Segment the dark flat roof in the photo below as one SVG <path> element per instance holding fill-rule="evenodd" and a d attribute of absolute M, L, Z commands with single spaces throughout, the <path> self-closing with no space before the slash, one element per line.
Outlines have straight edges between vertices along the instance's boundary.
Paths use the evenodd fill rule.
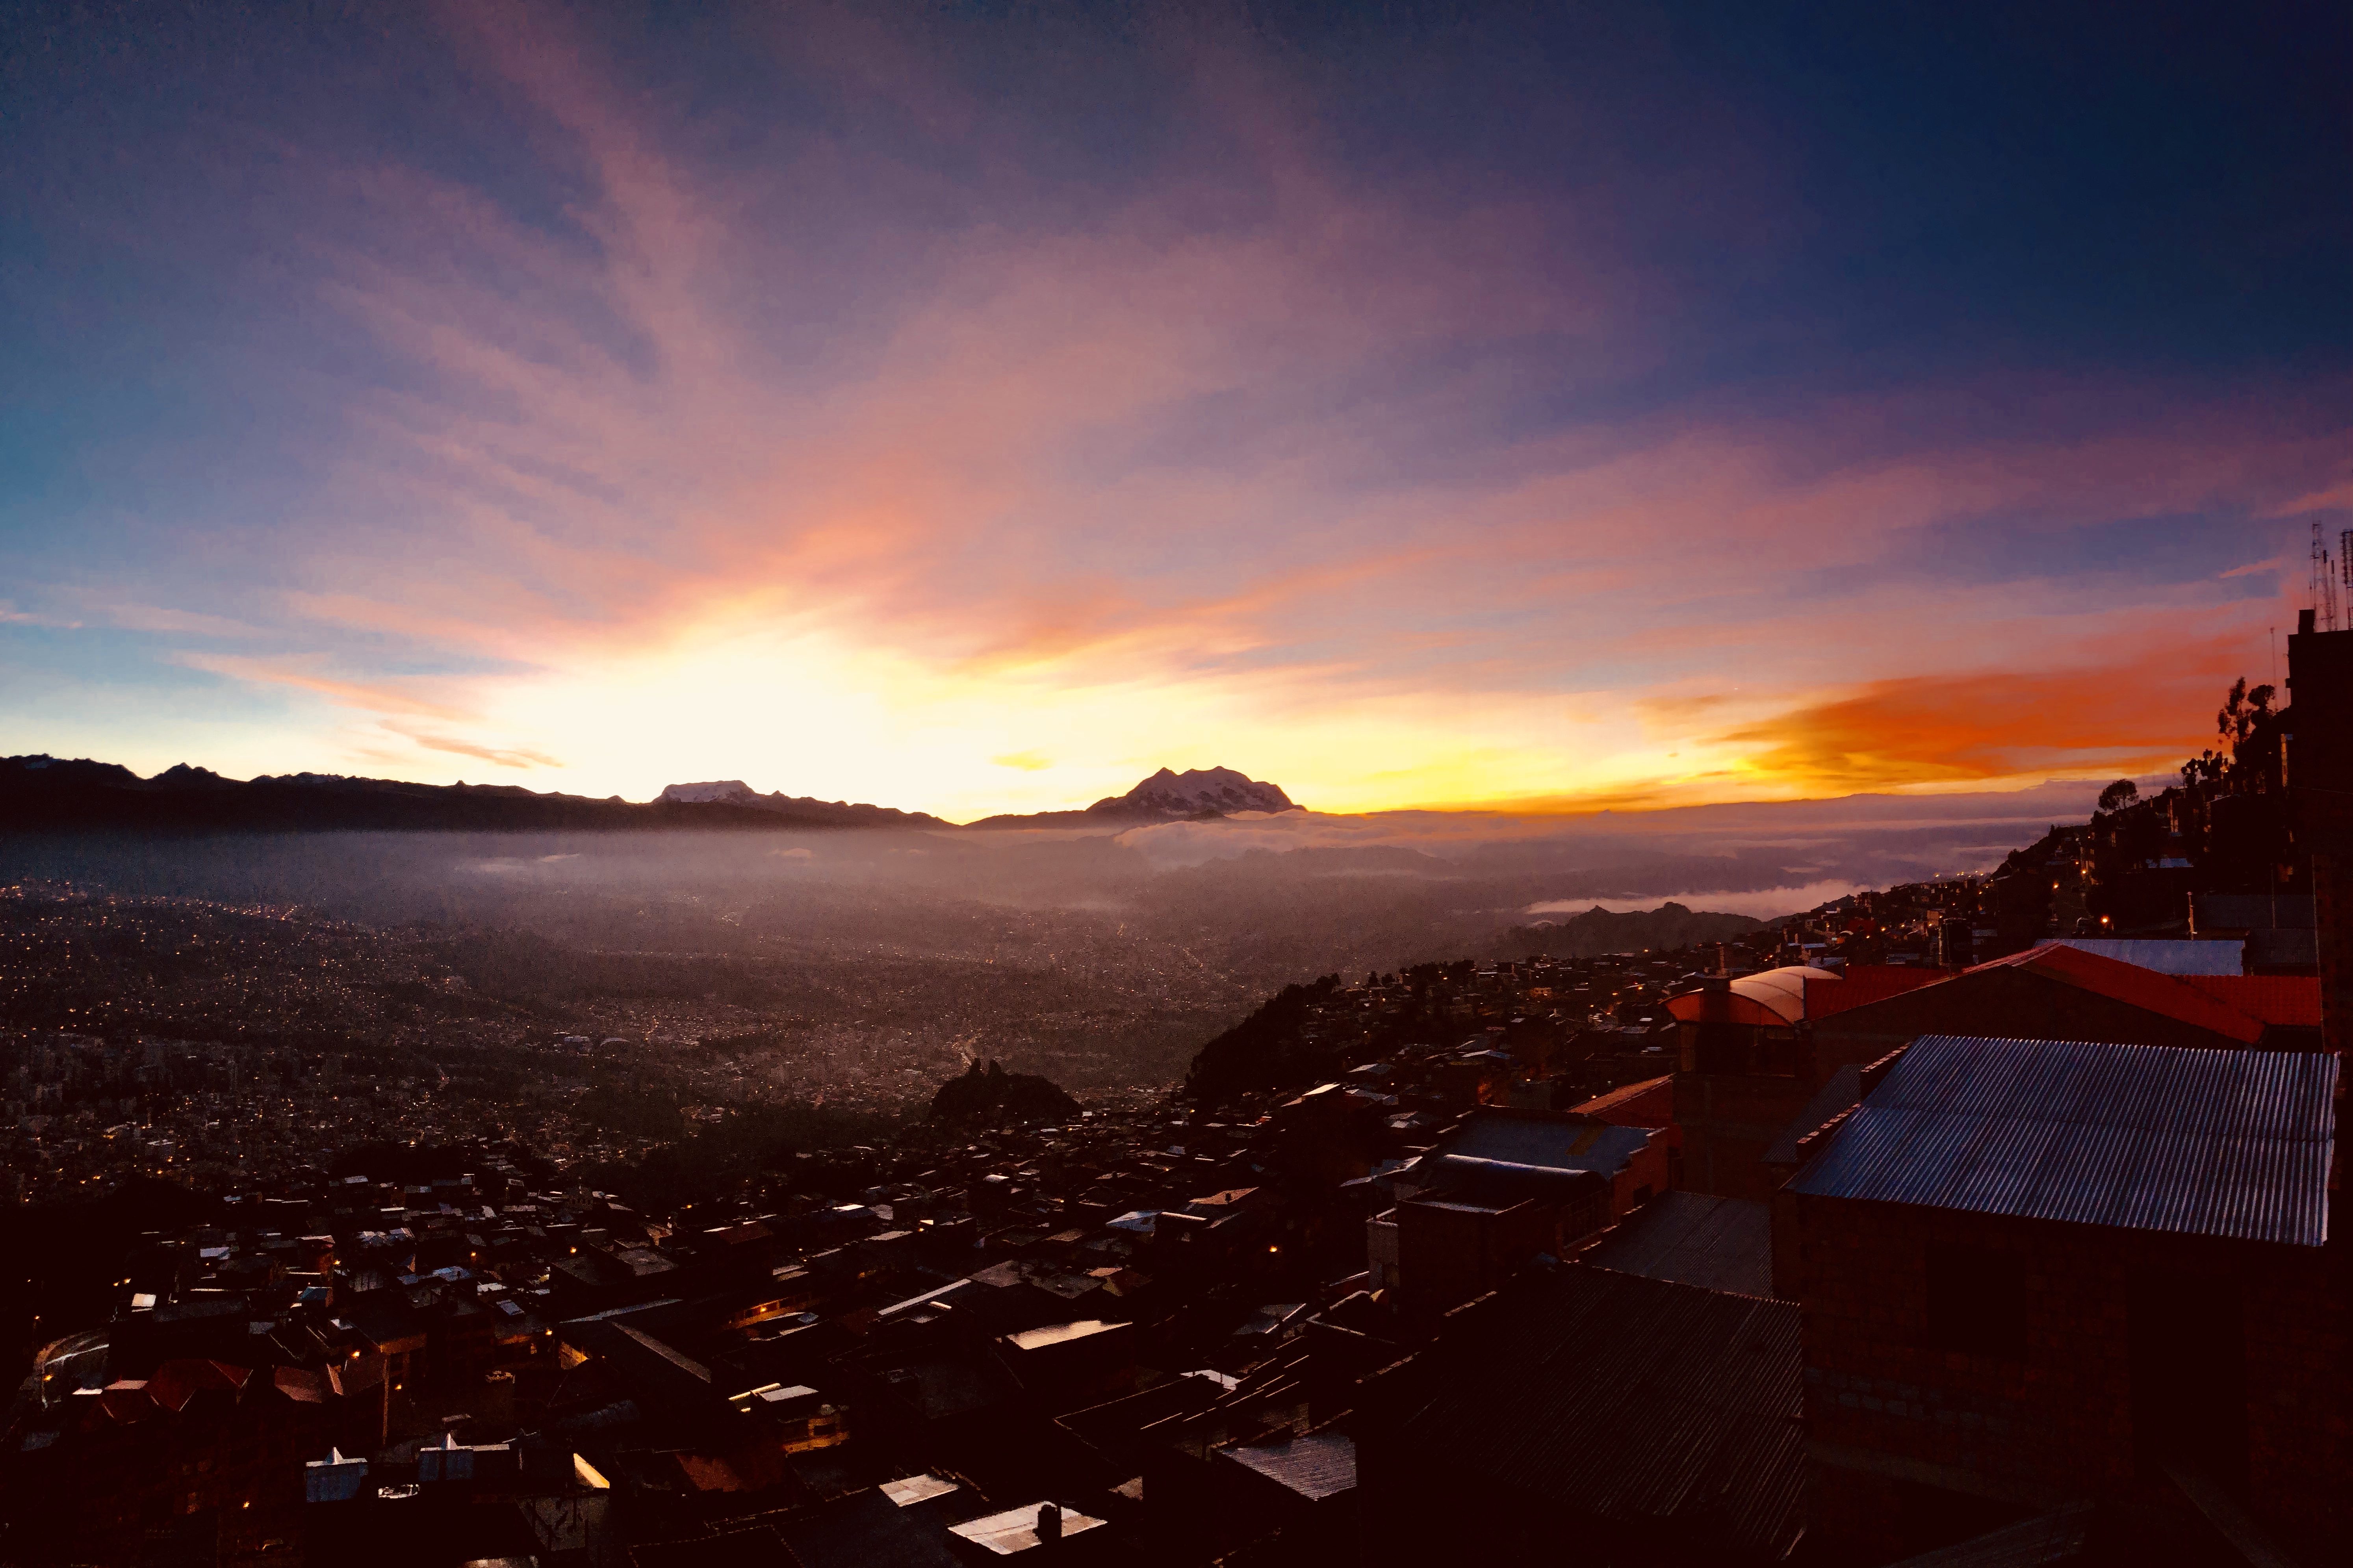
<path fill-rule="evenodd" d="M 1764 1297 L 1772 1295 L 1771 1226 L 1769 1205 L 1762 1201 L 1673 1191 L 1658 1195 L 1607 1234 L 1577 1260 L 1599 1268 L 1745 1295 Z"/>
<path fill-rule="evenodd" d="M 1646 1528 L 1672 1520 L 1718 1535 L 1725 1547 L 1774 1556 L 1797 1535 L 1806 1458 L 1800 1412 L 1799 1309 L 1793 1303 L 1725 1293 L 1573 1264 L 1528 1273 L 1451 1324 L 1425 1355 L 1427 1400 L 1398 1426 L 1404 1451 L 1482 1488 L 1501 1486 L 1541 1500 L 1565 1515 L 1580 1514 Z"/>

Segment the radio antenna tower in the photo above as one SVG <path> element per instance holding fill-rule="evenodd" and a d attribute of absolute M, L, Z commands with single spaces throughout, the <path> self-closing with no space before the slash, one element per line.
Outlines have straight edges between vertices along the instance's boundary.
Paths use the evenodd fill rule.
<path fill-rule="evenodd" d="M 2309 584 L 2313 609 L 2322 629 L 2334 632 L 2339 628 L 2337 582 L 2338 563 L 2333 563 L 2324 542 L 2323 525 L 2316 518 L 2312 524 Z M 2353 531 L 2347 531 L 2339 542 L 2340 552 L 2344 549 L 2347 538 L 2353 537 Z M 2348 582 L 2353 584 L 2353 572 L 2348 572 Z"/>

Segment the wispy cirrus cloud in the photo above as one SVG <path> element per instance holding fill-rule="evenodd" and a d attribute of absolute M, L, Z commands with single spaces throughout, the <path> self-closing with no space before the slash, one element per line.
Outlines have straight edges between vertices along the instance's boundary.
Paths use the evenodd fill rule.
<path fill-rule="evenodd" d="M 479 758 L 503 767 L 524 769 L 534 767 L 561 768 L 564 764 L 556 759 L 541 752 L 525 749 L 503 750 L 477 744 L 455 738 L 424 731 L 409 731 L 408 736 L 417 745 L 427 751 Z"/>
<path fill-rule="evenodd" d="M 174 654 L 174 661 L 185 667 L 258 684 L 285 687 L 321 696 L 339 705 L 375 714 L 409 716 L 461 721 L 474 716 L 465 709 L 423 698 L 394 685 L 338 678 L 320 671 L 324 661 L 319 658 L 265 658 L 183 651 Z"/>

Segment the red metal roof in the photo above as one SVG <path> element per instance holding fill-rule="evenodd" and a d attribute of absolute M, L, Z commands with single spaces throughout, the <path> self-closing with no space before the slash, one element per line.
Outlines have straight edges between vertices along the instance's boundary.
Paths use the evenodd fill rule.
<path fill-rule="evenodd" d="M 1953 973 L 1945 969 L 1900 965 L 1850 965 L 1843 969 L 1837 983 L 1809 980 L 1805 989 L 1805 1015 L 1811 1021 L 1951 978 Z"/>
<path fill-rule="evenodd" d="M 119 1380 L 101 1390 L 99 1400 L 106 1413 L 118 1422 L 128 1424 L 155 1414 L 156 1405 L 146 1391 L 146 1380 Z"/>
<path fill-rule="evenodd" d="M 1965 974 L 2007 966 L 2030 969 L 2046 977 L 2251 1045 L 2261 1039 L 2263 1021 L 2191 984 L 2188 978 L 2170 975 L 2074 948 L 2053 945 L 2029 949 L 1972 967 Z"/>
<path fill-rule="evenodd" d="M 2189 984 L 2226 1005 L 2267 1025 L 2318 1027 L 2322 1023 L 2320 982 L 2316 976 L 2227 975 L 2181 977 Z"/>
<path fill-rule="evenodd" d="M 324 1403 L 329 1391 L 328 1381 L 321 1373 L 288 1366 L 280 1366 L 271 1371 L 271 1380 L 276 1388 L 290 1399 L 303 1403 Z"/>
<path fill-rule="evenodd" d="M 163 1362 L 147 1382 L 145 1391 L 156 1405 L 178 1414 L 196 1392 L 203 1390 L 240 1391 L 252 1374 L 249 1369 L 210 1360 L 187 1358 Z"/>
<path fill-rule="evenodd" d="M 1652 1129 L 1668 1127 L 1673 1121 L 1673 1078 L 1668 1075 L 1622 1087 L 1572 1108 L 1574 1111 L 1616 1125 Z"/>

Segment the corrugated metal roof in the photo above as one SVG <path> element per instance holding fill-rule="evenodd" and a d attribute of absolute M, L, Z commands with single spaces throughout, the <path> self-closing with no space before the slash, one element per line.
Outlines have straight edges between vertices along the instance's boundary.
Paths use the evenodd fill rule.
<path fill-rule="evenodd" d="M 2039 947 L 2063 946 L 2170 975 L 2235 975 L 2242 973 L 2243 942 L 2238 941 L 2084 938 L 2052 938 L 2038 943 Z"/>
<path fill-rule="evenodd" d="M 1426 1400 L 1401 1423 L 1398 1436 L 1420 1465 L 1437 1465 L 1481 1488 L 1503 1486 L 1571 1511 L 1634 1524 L 1676 1520 L 1694 1531 L 1720 1531 L 1723 1547 L 1771 1557 L 1786 1549 L 1798 1531 L 1804 1468 L 1799 1308 L 1795 1305 L 1572 1265 L 1529 1274 L 1453 1323 L 1427 1352 Z"/>
<path fill-rule="evenodd" d="M 1578 1262 L 1640 1276 L 1752 1296 L 1771 1296 L 1771 1228 L 1768 1205 L 1761 1201 L 1670 1191 L 1656 1197 L 1611 1230 L 1592 1248 L 1579 1255 Z"/>
<path fill-rule="evenodd" d="M 1221 1456 L 1256 1472 L 1309 1500 L 1318 1500 L 1353 1489 L 1357 1483 L 1356 1444 L 1351 1436 L 1338 1431 L 1325 1431 L 1219 1449 Z"/>
<path fill-rule="evenodd" d="M 1918 1040 L 1831 1139 L 1829 1148 L 1790 1182 L 1793 1192 L 2132 1228 L 2318 1246 L 2327 1240 L 2327 1182 L 2333 1145 L 2337 1059 L 2329 1055 L 1930 1036 Z"/>

